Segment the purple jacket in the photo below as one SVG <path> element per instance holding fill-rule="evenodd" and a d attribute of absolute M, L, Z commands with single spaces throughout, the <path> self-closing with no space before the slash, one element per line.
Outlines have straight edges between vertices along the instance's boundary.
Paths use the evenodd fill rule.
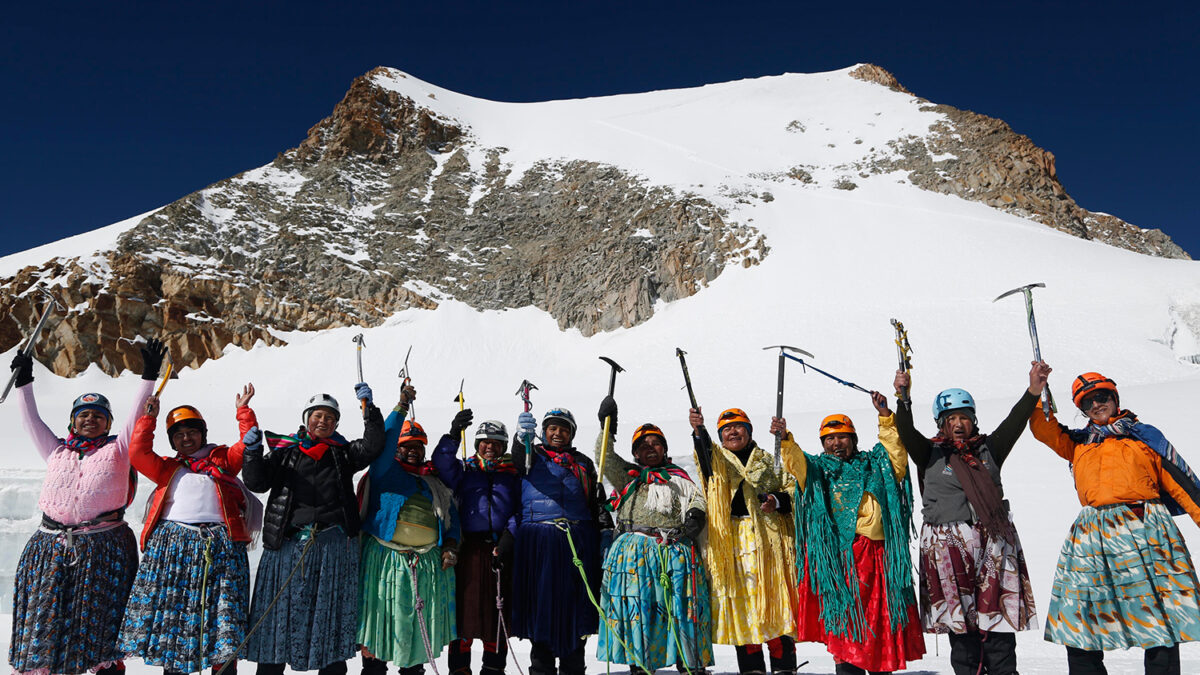
<path fill-rule="evenodd" d="M 520 494 L 520 477 L 515 473 L 508 473 L 500 471 L 486 472 L 479 469 L 472 463 L 464 468 L 464 463 L 457 455 L 460 443 L 458 437 L 452 438 L 448 435 L 443 437 L 433 452 L 432 461 L 441 479 L 456 495 L 463 532 L 493 532 L 497 537 L 506 529 L 515 536 L 519 514 Z"/>

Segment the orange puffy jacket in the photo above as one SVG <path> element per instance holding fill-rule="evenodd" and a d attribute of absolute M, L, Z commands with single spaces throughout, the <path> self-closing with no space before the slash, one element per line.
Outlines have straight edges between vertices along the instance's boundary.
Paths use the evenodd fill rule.
<path fill-rule="evenodd" d="M 1164 491 L 1183 507 L 1194 521 L 1200 524 L 1200 508 L 1174 479 L 1163 469 L 1161 456 L 1139 440 L 1128 437 L 1109 437 L 1098 443 L 1078 443 L 1071 439 L 1068 428 L 1059 423 L 1054 415 L 1046 421 L 1040 402 L 1030 417 L 1029 426 L 1035 438 L 1050 447 L 1056 454 L 1073 463 L 1073 474 L 1081 505 L 1096 507 L 1120 503 L 1130 503 L 1158 499 Z"/>

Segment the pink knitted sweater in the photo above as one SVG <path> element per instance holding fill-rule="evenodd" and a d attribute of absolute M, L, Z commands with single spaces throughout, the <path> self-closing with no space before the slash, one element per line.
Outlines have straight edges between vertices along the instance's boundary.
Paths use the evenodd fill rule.
<path fill-rule="evenodd" d="M 128 448 L 134 426 L 154 385 L 153 381 L 142 380 L 127 423 L 114 440 L 81 457 L 48 427 L 39 415 L 31 384 L 19 388 L 24 425 L 35 447 L 47 464 L 47 471 L 39 501 L 39 507 L 46 515 L 63 524 L 76 524 L 95 518 L 103 513 L 124 507 L 128 501 L 130 467 Z"/>

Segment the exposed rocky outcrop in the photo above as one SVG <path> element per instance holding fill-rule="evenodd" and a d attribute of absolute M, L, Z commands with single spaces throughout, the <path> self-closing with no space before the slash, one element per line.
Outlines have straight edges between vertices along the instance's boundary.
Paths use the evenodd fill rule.
<path fill-rule="evenodd" d="M 513 181 L 501 147 L 485 151 L 483 166 L 472 166 L 464 146 L 473 142 L 468 129 L 376 84 L 375 77 L 395 72 L 378 70 L 357 79 L 329 117 L 313 127 L 299 147 L 281 154 L 271 166 L 228 179 L 170 204 L 122 235 L 116 249 L 90 261 L 56 259 L 1 282 L 8 297 L 26 295 L 32 285 L 50 283 L 69 312 L 39 344 L 38 357 L 59 374 L 77 373 L 93 362 L 112 374 L 138 364 L 137 349 L 117 338 L 145 334 L 167 335 L 177 364 L 193 366 L 220 355 L 228 345 L 248 348 L 260 340 L 276 345 L 278 332 L 376 324 L 403 308 L 435 308 L 441 299 L 451 297 L 483 310 L 534 305 L 553 315 L 562 328 L 576 328 L 586 335 L 639 323 L 651 317 L 655 301 L 679 299 L 693 294 L 731 263 L 752 265 L 768 253 L 765 241 L 752 227 L 726 222 L 724 212 L 705 199 L 649 184 L 614 167 L 591 162 L 540 162 Z M 0 349 L 10 348 L 36 323 L 37 311 L 27 299 L 0 300 Z"/>
<path fill-rule="evenodd" d="M 1091 212 L 1078 205 L 1065 190 L 1057 175 L 1054 155 L 1038 146 L 1026 136 L 1017 133 L 1001 120 L 950 106 L 929 104 L 922 109 L 944 115 L 946 121 L 935 124 L 924 137 L 914 136 L 892 143 L 889 153 L 881 153 L 856 168 L 869 173 L 907 172 L 909 180 L 918 187 L 984 203 L 1023 217 L 1027 217 L 1069 234 L 1156 256 L 1190 259 L 1187 253 L 1158 229 L 1145 230 L 1111 215 Z M 907 93 L 894 76 L 878 66 L 864 64 L 851 72 L 851 76 Z"/>

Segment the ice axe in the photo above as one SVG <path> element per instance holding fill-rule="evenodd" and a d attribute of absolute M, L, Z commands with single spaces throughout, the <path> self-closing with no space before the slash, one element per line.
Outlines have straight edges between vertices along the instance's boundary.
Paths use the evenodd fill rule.
<path fill-rule="evenodd" d="M 405 357 L 403 364 L 398 376 L 402 381 L 402 392 L 405 387 L 410 386 L 411 380 L 408 363 L 409 356 L 411 355 L 412 346 L 410 345 Z M 410 402 L 409 405 L 408 419 L 415 421 L 415 402 Z"/>
<path fill-rule="evenodd" d="M 357 368 L 358 382 L 365 382 L 363 373 L 362 358 L 362 351 L 365 346 L 364 334 L 360 333 L 351 338 L 356 345 Z M 360 401 L 362 410 L 365 414 L 367 402 L 365 399 Z"/>
<path fill-rule="evenodd" d="M 465 378 L 460 380 L 460 387 L 457 395 L 454 400 L 459 404 L 459 410 L 460 412 L 464 410 L 465 402 L 463 391 L 463 386 L 465 382 Z M 463 428 L 461 440 L 463 459 L 465 462 L 467 459 L 467 451 L 466 430 Z"/>
<path fill-rule="evenodd" d="M 784 379 L 787 356 L 786 352 L 789 351 L 805 355 L 811 358 L 815 358 L 812 354 L 804 350 L 790 346 L 780 345 L 763 347 L 764 350 L 779 349 L 778 360 L 777 397 L 776 418 L 783 418 Z M 781 445 L 784 431 L 776 435 L 774 453 L 774 461 L 777 469 L 781 468 L 782 464 L 781 455 Z"/>
<path fill-rule="evenodd" d="M 610 431 L 612 419 L 611 414 L 605 418 L 603 431 L 599 471 L 599 479 L 603 480 L 606 456 L 610 442 Z M 611 371 L 608 392 L 608 397 L 612 397 L 615 390 L 615 381 L 618 372 L 622 372 L 625 370 L 612 359 L 608 357 L 600 356 L 600 360 L 604 361 L 611 366 Z"/>
<path fill-rule="evenodd" d="M 44 296 L 46 304 L 39 320 L 25 344 L 19 349 L 19 353 L 26 355 L 31 355 L 38 337 L 54 308 L 63 309 L 60 303 L 48 291 L 41 287 L 37 287 L 36 291 Z M 15 383 L 18 373 L 14 367 L 10 378 L 0 397 L 0 404 L 4 401 Z"/>
<path fill-rule="evenodd" d="M 896 334 L 895 341 L 898 357 L 898 370 L 907 374 L 911 369 L 911 357 L 912 349 L 908 339 L 907 332 L 902 322 L 892 317 L 891 322 Z M 906 409 L 911 410 L 910 386 L 896 392 L 898 400 Z"/>
<path fill-rule="evenodd" d="M 688 392 L 689 399 L 692 409 L 698 408 L 686 362 L 685 356 L 686 352 L 680 348 L 676 347 L 676 354 L 680 361 L 685 381 L 685 386 Z"/>
<path fill-rule="evenodd" d="M 531 403 L 530 392 L 537 389 L 536 385 L 526 379 L 522 381 L 516 393 L 517 396 L 521 397 L 523 404 L 523 411 L 527 413 L 531 411 L 532 407 Z M 526 436 L 524 443 L 526 454 L 527 459 L 532 451 L 532 440 Z"/>
<path fill-rule="evenodd" d="M 1035 361 L 1041 362 L 1042 360 L 1033 307 L 1032 294 L 1032 289 L 1040 287 L 1044 289 L 1046 284 L 1039 282 L 1019 287 L 1006 292 L 996 297 L 993 302 L 1018 292 L 1023 294 L 1027 312 L 1027 321 L 1032 344 Z M 1049 422 L 1052 412 L 1058 412 L 1048 386 L 1043 389 L 1041 397 L 1045 419 Z"/>

